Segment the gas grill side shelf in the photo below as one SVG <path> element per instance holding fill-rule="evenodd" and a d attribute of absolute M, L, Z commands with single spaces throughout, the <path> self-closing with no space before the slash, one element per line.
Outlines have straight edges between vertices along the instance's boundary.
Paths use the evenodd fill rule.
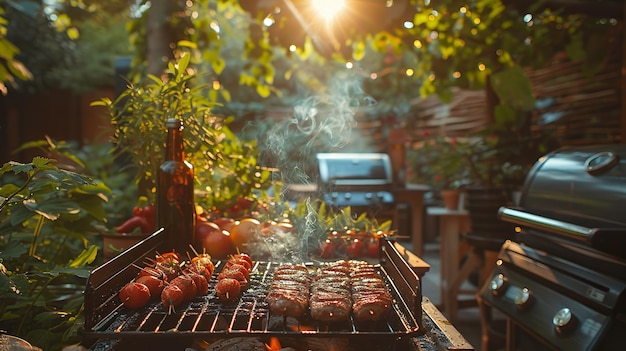
<path fill-rule="evenodd" d="M 466 351 L 474 351 L 475 349 L 467 340 L 447 319 L 427 297 L 424 297 L 422 302 L 424 335 L 413 339 L 420 344 L 418 350 L 422 351 L 429 350 L 443 350 Z"/>

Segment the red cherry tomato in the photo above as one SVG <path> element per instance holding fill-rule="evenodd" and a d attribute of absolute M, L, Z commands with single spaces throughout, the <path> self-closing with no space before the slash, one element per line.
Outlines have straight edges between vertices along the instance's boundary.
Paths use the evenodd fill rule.
<path fill-rule="evenodd" d="M 165 309 L 170 313 L 177 307 L 181 305 L 184 301 L 184 294 L 182 290 L 178 286 L 174 285 L 168 285 L 163 291 L 161 295 L 161 301 Z"/>
<path fill-rule="evenodd" d="M 227 268 L 233 265 L 240 265 L 244 267 L 247 272 L 246 275 L 249 275 L 250 272 L 251 274 L 252 268 L 248 261 L 243 259 L 239 259 L 231 258 L 226 264 L 225 268 Z"/>
<path fill-rule="evenodd" d="M 230 302 L 235 301 L 238 297 L 241 291 L 241 286 L 238 280 L 230 278 L 225 278 L 217 282 L 215 289 L 217 296 L 221 301 L 226 302 Z"/>
<path fill-rule="evenodd" d="M 356 258 L 362 255 L 365 245 L 360 239 L 353 239 L 350 243 L 346 248 L 346 255 L 350 258 Z"/>
<path fill-rule="evenodd" d="M 379 258 L 380 256 L 380 245 L 379 240 L 376 239 L 372 239 L 367 245 L 367 256 L 373 258 Z"/>
<path fill-rule="evenodd" d="M 192 259 L 189 269 L 191 272 L 199 274 L 204 276 L 208 280 L 209 280 L 214 271 L 214 265 L 211 260 L 210 256 L 203 254 Z"/>
<path fill-rule="evenodd" d="M 331 240 L 327 239 L 321 244 L 320 249 L 320 256 L 323 258 L 331 258 L 335 257 L 335 246 Z"/>
<path fill-rule="evenodd" d="M 152 298 L 156 298 L 161 295 L 162 292 L 166 285 L 166 282 L 162 279 L 157 278 L 159 277 L 149 275 L 145 275 L 139 277 L 135 279 L 135 282 L 143 284 L 149 288 L 150 294 Z"/>
<path fill-rule="evenodd" d="M 169 285 L 174 285 L 179 287 L 183 291 L 184 297 L 184 301 L 190 301 L 196 296 L 197 292 L 197 287 L 195 282 L 190 276 L 186 275 L 180 275 L 172 280 Z"/>
<path fill-rule="evenodd" d="M 240 285 L 244 285 L 247 284 L 247 280 L 245 270 L 246 269 L 241 266 L 239 266 L 243 269 L 239 269 L 236 267 L 233 269 L 224 269 L 218 276 L 218 280 L 222 280 L 228 278 L 234 279 L 238 281 Z"/>
<path fill-rule="evenodd" d="M 122 302 L 127 308 L 132 309 L 137 309 L 143 307 L 147 304 L 151 297 L 149 288 L 145 285 L 140 283 L 132 282 L 127 284 L 121 289 L 119 293 L 119 297 Z"/>
<path fill-rule="evenodd" d="M 193 273 L 188 274 L 188 275 L 194 282 L 196 286 L 196 296 L 202 296 L 208 293 L 209 289 L 208 284 L 208 282 L 204 275 Z"/>
<path fill-rule="evenodd" d="M 233 257 L 238 259 L 247 261 L 251 268 L 254 264 L 252 258 L 246 253 L 240 253 L 233 256 Z"/>

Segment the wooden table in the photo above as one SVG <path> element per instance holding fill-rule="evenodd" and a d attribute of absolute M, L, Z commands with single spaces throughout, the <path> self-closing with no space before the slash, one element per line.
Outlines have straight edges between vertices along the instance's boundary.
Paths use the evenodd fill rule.
<path fill-rule="evenodd" d="M 465 210 L 451 210 L 441 207 L 427 207 L 427 215 L 438 217 L 439 221 L 440 258 L 441 276 L 441 293 L 442 311 L 452 323 L 456 318 L 458 307 L 458 295 L 462 294 L 471 293 L 468 291 L 462 291 L 460 287 L 470 273 L 460 269 L 459 254 L 461 233 L 466 233 L 470 231 L 470 220 L 469 213 Z"/>
<path fill-rule="evenodd" d="M 411 232 L 412 252 L 419 256 L 423 256 L 424 238 L 423 232 L 424 212 L 424 193 L 425 193 L 431 190 L 427 186 L 421 185 L 408 184 L 403 187 L 397 187 L 393 189 L 394 199 L 396 203 L 407 203 L 410 205 L 411 227 Z"/>

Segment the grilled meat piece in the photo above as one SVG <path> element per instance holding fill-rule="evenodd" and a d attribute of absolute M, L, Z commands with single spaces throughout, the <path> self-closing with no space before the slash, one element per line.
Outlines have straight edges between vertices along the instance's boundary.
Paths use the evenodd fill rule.
<path fill-rule="evenodd" d="M 311 317 L 316 320 L 324 322 L 333 322 L 344 321 L 349 318 L 351 310 L 351 300 L 349 270 L 350 268 L 346 261 L 339 261 L 319 269 L 313 279 L 311 286 L 311 294 L 310 303 Z"/>
<path fill-rule="evenodd" d="M 274 279 L 269 288 L 266 296 L 266 300 L 272 313 L 285 316 L 298 318 L 303 315 L 309 306 L 309 295 L 310 279 L 308 276 L 308 271 L 305 266 L 294 265 L 290 264 L 285 264 L 278 267 L 274 274 Z"/>
<path fill-rule="evenodd" d="M 376 321 L 386 316 L 391 307 L 392 298 L 382 277 L 378 274 L 373 266 L 359 261 L 354 261 L 352 264 L 354 268 L 351 273 L 351 278 L 352 310 L 356 321 Z"/>

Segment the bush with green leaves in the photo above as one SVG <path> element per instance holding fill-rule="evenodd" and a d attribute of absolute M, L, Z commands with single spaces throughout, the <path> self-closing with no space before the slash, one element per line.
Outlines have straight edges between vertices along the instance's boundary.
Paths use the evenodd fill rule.
<path fill-rule="evenodd" d="M 271 181 L 271 171 L 260 166 L 257 162 L 257 150 L 255 141 L 242 142 L 228 127 L 229 120 L 213 115 L 210 109 L 215 105 L 207 98 L 213 92 L 209 85 L 201 83 L 202 78 L 190 64 L 190 55 L 184 52 L 178 60 L 169 63 L 167 73 L 163 78 L 150 75 L 143 81 L 136 83 L 129 83 L 127 89 L 114 101 L 107 98 L 91 103 L 109 108 L 112 123 L 115 129 L 114 142 L 117 148 L 117 156 L 124 156 L 129 159 L 128 166 L 139 186 L 139 196 L 145 196 L 151 200 L 155 198 L 158 168 L 164 162 L 166 130 L 166 122 L 168 118 L 182 119 L 184 127 L 183 134 L 185 145 L 186 159 L 194 165 L 195 187 L 198 194 L 196 202 L 208 210 L 218 210 L 223 211 L 234 205 L 239 197 L 251 197 L 258 192 L 269 188 Z"/>
<path fill-rule="evenodd" d="M 54 160 L 35 156 L 31 163 L 6 162 L 0 169 L 0 268 L 0 331 L 20 337 L 45 350 L 57 350 L 80 341 L 77 331 L 83 324 L 83 290 L 93 264 L 97 263 L 98 252 L 96 224 L 105 222 L 106 212 L 103 205 L 110 194 L 109 188 L 87 176 L 62 169 L 54 165 Z"/>

